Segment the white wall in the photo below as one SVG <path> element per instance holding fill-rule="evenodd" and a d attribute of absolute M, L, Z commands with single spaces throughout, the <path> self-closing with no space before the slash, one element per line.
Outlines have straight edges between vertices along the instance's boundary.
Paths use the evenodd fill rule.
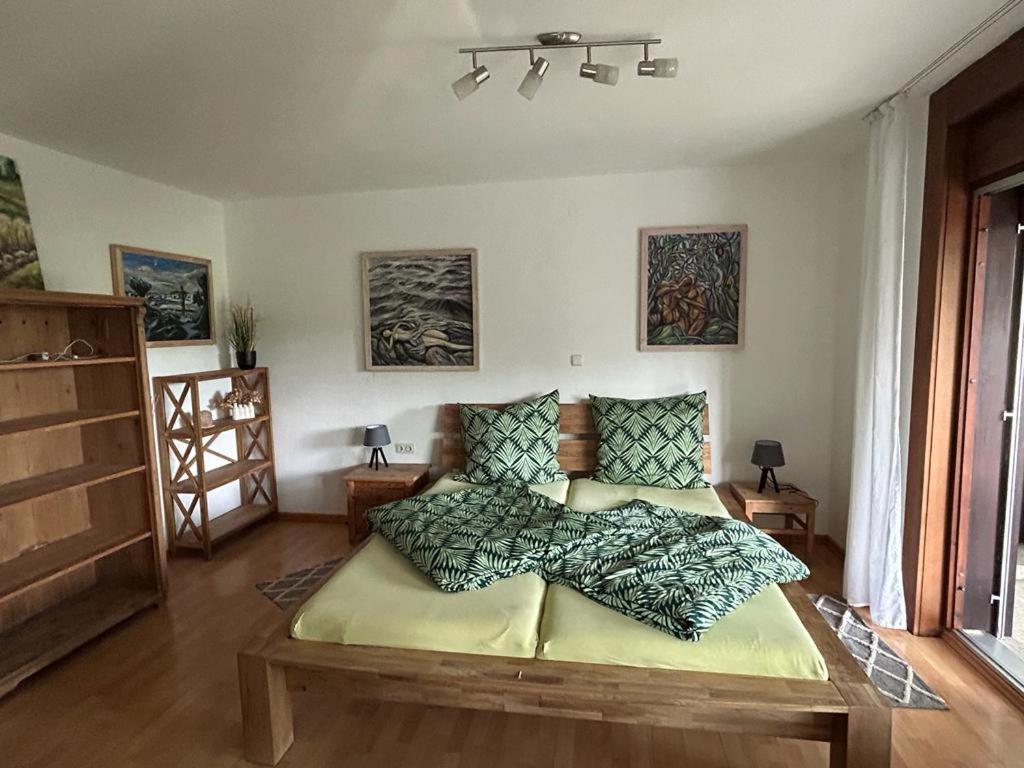
<path fill-rule="evenodd" d="M 209 258 L 213 263 L 216 297 L 220 318 L 226 305 L 228 281 L 222 203 L 85 161 L 53 150 L 0 134 L 0 153 L 16 160 L 23 182 L 46 288 L 50 290 L 112 294 L 109 244 L 118 243 Z M 148 351 L 151 376 L 220 367 L 220 347 L 207 345 L 154 349 Z"/>
<path fill-rule="evenodd" d="M 589 395 L 652 396 L 707 388 L 711 406 L 715 480 L 753 477 L 748 455 L 755 437 L 782 439 L 788 464 L 781 478 L 799 483 L 823 501 L 821 530 L 835 532 L 829 521 L 838 294 L 851 288 L 840 280 L 840 263 L 860 257 L 860 242 L 845 240 L 850 164 L 832 163 L 745 167 L 238 202 L 225 206 L 232 297 L 252 297 L 261 316 L 260 360 L 271 366 L 281 505 L 286 511 L 342 511 L 345 505 L 340 470 L 365 459 L 359 443 L 361 424 L 388 422 L 394 441 L 416 443 L 416 454 L 403 460 L 436 460 L 435 433 L 438 403 L 457 401 L 507 401 L 559 388 L 566 402 Z M 363 370 L 359 253 L 366 250 L 475 246 L 479 251 L 481 370 L 476 373 L 368 373 Z M 747 346 L 740 352 L 641 353 L 637 351 L 638 230 L 641 226 L 748 223 Z M 585 367 L 569 367 L 569 355 L 584 353 Z"/>
<path fill-rule="evenodd" d="M 21 175 L 35 235 L 46 288 L 50 290 L 112 294 L 109 244 L 119 243 L 212 259 L 220 329 L 223 325 L 228 279 L 225 251 L 223 207 L 220 202 L 185 192 L 0 134 L 0 154 L 15 158 Z M 149 370 L 152 377 L 222 367 L 221 344 L 151 349 L 148 354 Z M 216 508 L 218 512 L 230 507 L 230 498 Z"/>

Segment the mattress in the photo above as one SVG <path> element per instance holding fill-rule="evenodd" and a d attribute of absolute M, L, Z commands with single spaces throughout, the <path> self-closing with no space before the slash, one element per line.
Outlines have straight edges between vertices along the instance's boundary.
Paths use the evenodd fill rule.
<path fill-rule="evenodd" d="M 345 644 L 494 655 L 525 658 L 535 655 L 546 583 L 535 574 L 525 574 L 499 582 L 483 590 L 459 593 L 444 593 L 383 538 L 376 534 L 301 607 L 292 622 L 291 635 L 298 639 Z M 533 487 L 537 491 L 564 503 L 569 485 L 569 480 Z M 444 476 L 424 493 L 443 493 L 474 487 Z"/>
<path fill-rule="evenodd" d="M 827 679 L 825 662 L 779 588 L 772 585 L 714 625 L 698 643 L 684 642 L 602 606 L 566 587 L 549 586 L 533 573 L 502 580 L 483 590 L 444 594 L 383 538 L 375 534 L 295 615 L 291 635 L 299 639 L 336 643 L 634 666 L 811 679 Z M 539 492 L 584 512 L 612 507 L 635 498 L 703 514 L 721 516 L 728 515 L 713 489 L 679 490 L 601 484 L 590 480 L 573 480 L 532 487 Z M 426 493 L 443 493 L 474 487 L 442 477 Z"/>
<path fill-rule="evenodd" d="M 553 660 L 807 679 L 827 680 L 827 668 L 822 656 L 779 587 L 771 585 L 713 625 L 699 642 L 690 644 L 595 603 L 573 589 L 551 584 L 547 589 L 536 657 Z M 661 505 L 714 516 L 728 516 L 714 489 L 677 490 L 609 485 L 589 480 L 575 480 L 570 489 L 568 505 L 581 511 L 596 511 L 639 498 Z"/>

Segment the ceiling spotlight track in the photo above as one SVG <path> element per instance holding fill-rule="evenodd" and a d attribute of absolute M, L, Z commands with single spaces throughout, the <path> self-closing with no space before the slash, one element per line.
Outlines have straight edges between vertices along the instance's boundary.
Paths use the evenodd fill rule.
<path fill-rule="evenodd" d="M 649 58 L 649 46 L 661 44 L 661 39 L 651 38 L 592 41 L 582 42 L 582 37 L 578 32 L 559 31 L 543 33 L 537 36 L 537 43 L 527 44 L 460 48 L 458 53 L 471 54 L 473 70 L 452 84 L 453 91 L 460 100 L 475 92 L 481 84 L 491 75 L 485 66 L 478 66 L 477 56 L 483 53 L 528 52 L 530 57 L 530 67 L 517 90 L 525 99 L 532 100 L 540 87 L 549 65 L 547 58 L 535 55 L 537 50 L 567 49 L 586 49 L 586 60 L 580 67 L 579 76 L 606 85 L 614 85 L 618 82 L 619 68 L 611 65 L 592 63 L 592 48 L 634 46 L 643 48 L 643 58 L 637 65 L 637 75 L 661 78 L 676 78 L 679 62 L 674 58 Z"/>

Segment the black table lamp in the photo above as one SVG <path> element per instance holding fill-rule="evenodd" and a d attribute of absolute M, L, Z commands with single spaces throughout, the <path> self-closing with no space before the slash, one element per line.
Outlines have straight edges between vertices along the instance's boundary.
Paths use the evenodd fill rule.
<path fill-rule="evenodd" d="M 779 441 L 769 440 L 757 440 L 754 444 L 751 463 L 761 468 L 761 474 L 757 492 L 763 493 L 768 477 L 770 476 L 775 492 L 779 493 L 779 488 L 773 468 L 784 466 L 785 462 L 782 446 Z"/>
<path fill-rule="evenodd" d="M 384 446 L 390 445 L 390 436 L 387 426 L 382 424 L 367 425 L 365 428 L 363 445 L 372 448 L 371 456 L 368 467 L 378 471 L 380 460 L 383 460 L 385 467 L 389 466 L 383 450 Z"/>

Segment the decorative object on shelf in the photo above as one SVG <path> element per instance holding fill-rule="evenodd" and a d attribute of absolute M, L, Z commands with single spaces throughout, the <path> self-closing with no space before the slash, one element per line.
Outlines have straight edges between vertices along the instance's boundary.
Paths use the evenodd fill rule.
<path fill-rule="evenodd" d="M 232 304 L 230 309 L 231 321 L 229 332 L 229 343 L 235 351 L 236 362 L 239 369 L 250 370 L 256 367 L 256 353 L 255 349 L 256 331 L 256 318 L 254 308 L 249 300 L 245 305 Z"/>
<path fill-rule="evenodd" d="M 383 448 L 391 443 L 389 432 L 387 426 L 382 424 L 374 424 L 365 427 L 363 445 L 372 448 L 371 456 L 367 466 L 372 469 L 379 470 L 380 460 L 383 460 L 385 467 L 389 467 Z"/>
<path fill-rule="evenodd" d="M 154 378 L 157 417 L 160 436 L 160 462 L 167 540 L 172 555 L 180 548 L 199 550 L 209 559 L 217 542 L 277 513 L 278 508 L 268 369 L 263 367 L 250 370 L 227 369 Z M 206 428 L 189 414 L 201 412 L 200 387 L 203 383 L 230 379 L 232 389 L 222 400 L 223 405 L 232 407 L 232 417 L 215 421 Z M 207 494 L 215 489 L 238 482 L 240 505 L 215 517 L 211 515 Z M 235 421 L 235 407 L 261 405 L 261 414 Z M 218 441 L 222 433 L 234 438 L 234 456 L 230 455 Z M 208 457 L 216 457 L 218 466 L 207 468 Z"/>
<path fill-rule="evenodd" d="M 779 486 L 773 469 L 786 465 L 781 442 L 773 440 L 756 440 L 754 445 L 751 459 L 751 463 L 761 468 L 761 473 L 757 491 L 763 494 L 768 477 L 770 476 L 775 492 L 779 493 Z"/>
<path fill-rule="evenodd" d="M 263 400 L 261 393 L 256 390 L 252 390 L 243 387 L 234 389 L 223 399 L 223 403 L 231 409 L 231 416 L 234 421 L 239 421 L 257 418 L 256 406 L 262 404 Z"/>
<path fill-rule="evenodd" d="M 38 253 L 21 178 L 15 160 L 0 154 L 0 287 L 16 288 L 44 289 L 44 282 L 38 257 Z"/>
<path fill-rule="evenodd" d="M 490 76 L 489 70 L 478 62 L 478 56 L 483 53 L 528 52 L 531 65 L 517 92 L 528 100 L 533 100 L 550 65 L 546 58 L 536 56 L 536 50 L 571 49 L 586 49 L 586 61 L 580 66 L 579 77 L 607 85 L 616 85 L 618 81 L 619 67 L 592 62 L 592 48 L 630 46 L 643 48 L 643 57 L 637 65 L 637 76 L 660 78 L 675 78 L 678 72 L 678 61 L 674 58 L 650 58 L 650 46 L 662 44 L 661 38 L 627 39 L 582 42 L 581 33 L 569 31 L 559 31 L 537 34 L 536 43 L 460 48 L 459 53 L 472 55 L 472 70 L 454 82 L 451 87 L 459 101 L 475 92 Z"/>
<path fill-rule="evenodd" d="M 213 426 L 213 416 L 211 411 L 207 410 L 202 410 L 200 413 L 200 426 L 204 428 Z"/>
<path fill-rule="evenodd" d="M 214 293 L 211 261 L 206 259 L 121 245 L 111 245 L 110 249 L 114 291 L 115 295 L 124 295 L 144 298 L 146 307 L 145 330 L 147 345 L 153 347 L 213 344 L 215 340 L 213 301 Z"/>
<path fill-rule="evenodd" d="M 365 358 L 367 370 L 396 371 L 473 371 L 479 369 L 479 331 L 477 299 L 476 249 L 453 249 L 362 253 Z"/>
<path fill-rule="evenodd" d="M 640 230 L 640 351 L 667 351 L 689 349 L 739 349 L 743 346 L 747 225 L 691 226 Z"/>
<path fill-rule="evenodd" d="M 30 290 L 0 289 L 0 349 L 6 352 L 65 348 L 70 328 L 87 333 L 99 356 L 53 355 L 0 366 L 0 697 L 35 673 L 143 609 L 160 602 L 167 591 L 165 563 L 153 490 L 156 480 L 149 447 L 152 443 L 146 352 L 142 329 L 142 301 L 120 297 Z"/>

